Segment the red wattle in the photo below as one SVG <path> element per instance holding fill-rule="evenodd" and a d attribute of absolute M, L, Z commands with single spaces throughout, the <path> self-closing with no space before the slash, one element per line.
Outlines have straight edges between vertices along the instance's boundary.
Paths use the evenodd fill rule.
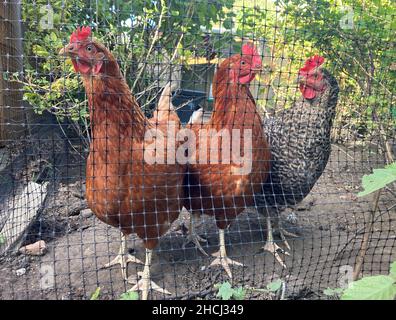
<path fill-rule="evenodd" d="M 100 61 L 101 62 L 97 62 L 97 63 L 93 68 L 93 74 L 97 75 L 97 73 L 98 75 L 100 71 L 103 63 Z"/>
<path fill-rule="evenodd" d="M 76 61 L 74 60 L 72 60 L 72 62 L 75 72 L 78 72 L 78 65 Z"/>
<path fill-rule="evenodd" d="M 315 90 L 312 88 L 302 85 L 300 85 L 300 89 L 305 99 L 311 99 L 315 98 L 316 94 Z"/>

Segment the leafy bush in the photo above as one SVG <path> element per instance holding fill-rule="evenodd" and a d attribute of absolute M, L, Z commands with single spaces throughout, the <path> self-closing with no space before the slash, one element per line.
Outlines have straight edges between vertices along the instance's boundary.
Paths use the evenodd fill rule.
<path fill-rule="evenodd" d="M 191 1 L 158 1 L 136 0 L 131 3 L 119 0 L 110 2 L 102 1 L 94 3 L 79 0 L 63 1 L 51 1 L 54 17 L 54 28 L 42 30 L 39 25 L 42 14 L 39 9 L 47 5 L 48 0 L 24 1 L 22 14 L 25 25 L 24 41 L 25 51 L 24 73 L 11 76 L 25 84 L 25 99 L 40 113 L 47 111 L 54 113 L 60 120 L 67 118 L 81 125 L 83 132 L 87 133 L 87 116 L 85 94 L 78 76 L 71 72 L 71 65 L 57 56 L 58 50 L 68 41 L 70 34 L 77 25 L 91 25 L 94 35 L 113 51 L 117 57 L 131 89 L 144 109 L 149 113 L 158 94 L 161 79 L 167 80 L 176 67 L 190 58 L 207 56 L 208 47 L 204 35 L 209 32 L 212 49 L 218 53 L 233 45 L 232 40 L 235 33 L 242 38 L 260 39 L 265 42 L 264 55 L 265 64 L 277 71 L 266 75 L 266 82 L 260 88 L 262 94 L 259 103 L 263 108 L 276 110 L 288 107 L 296 95 L 295 82 L 297 71 L 305 59 L 313 54 L 321 54 L 327 59 L 326 68 L 331 69 L 339 81 L 341 89 L 337 120 L 337 126 L 360 137 L 376 132 L 381 122 L 386 134 L 396 126 L 396 107 L 391 104 L 391 97 L 396 95 L 396 66 L 393 60 L 396 54 L 394 39 L 396 4 L 393 0 L 376 0 L 366 1 L 346 0 L 341 3 L 337 0 L 291 0 L 275 1 L 259 0 L 251 2 L 241 0 Z M 224 32 L 221 37 L 211 32 L 213 27 Z M 348 18 L 346 27 L 341 24 Z"/>
<path fill-rule="evenodd" d="M 84 89 L 78 75 L 73 72 L 71 63 L 57 54 L 60 48 L 68 42 L 70 35 L 78 25 L 91 25 L 95 37 L 102 42 L 114 53 L 131 88 L 143 108 L 149 112 L 158 94 L 159 86 L 163 85 L 160 81 L 168 81 L 174 65 L 182 62 L 185 57 L 203 54 L 206 47 L 202 45 L 202 27 L 210 30 L 214 24 L 225 18 L 228 14 L 222 9 L 232 6 L 232 1 L 220 0 L 209 4 L 205 1 L 188 1 L 178 0 L 170 2 L 162 0 L 158 1 L 137 0 L 131 3 L 119 0 L 110 2 L 100 1 L 93 4 L 78 0 L 49 2 L 53 13 L 53 27 L 41 29 L 40 23 L 45 13 L 40 9 L 48 7 L 48 1 L 44 0 L 29 1 L 23 0 L 22 17 L 25 25 L 24 42 L 24 74 L 12 74 L 13 80 L 24 83 L 24 99 L 30 103 L 39 115 L 46 111 L 53 113 L 61 122 L 66 118 L 82 127 L 80 133 L 88 136 L 88 115 Z"/>

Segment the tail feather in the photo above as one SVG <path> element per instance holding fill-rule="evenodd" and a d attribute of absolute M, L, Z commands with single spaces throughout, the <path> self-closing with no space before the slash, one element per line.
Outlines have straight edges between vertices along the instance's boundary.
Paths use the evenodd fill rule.
<path fill-rule="evenodd" d="M 172 102 L 172 87 L 171 82 L 168 82 L 166 86 L 164 88 L 161 94 L 158 104 L 155 117 L 156 116 L 158 120 L 161 120 L 168 119 L 171 117 L 177 116 L 176 111 L 175 113 L 175 108 Z"/>
<path fill-rule="evenodd" d="M 194 111 L 190 118 L 188 122 L 188 124 L 201 124 L 203 119 L 203 112 L 204 114 L 203 108 L 201 108 L 195 111 Z"/>

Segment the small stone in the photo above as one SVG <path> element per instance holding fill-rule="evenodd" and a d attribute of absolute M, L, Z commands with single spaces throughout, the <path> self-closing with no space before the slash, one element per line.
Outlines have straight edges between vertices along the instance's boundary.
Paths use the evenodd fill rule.
<path fill-rule="evenodd" d="M 21 268 L 15 271 L 15 272 L 17 276 L 21 276 L 25 274 L 26 272 L 26 268 Z"/>
<path fill-rule="evenodd" d="M 206 270 L 206 266 L 202 266 L 200 269 L 201 271 L 205 271 Z"/>
<path fill-rule="evenodd" d="M 27 255 L 39 256 L 44 255 L 47 251 L 46 245 L 45 241 L 41 240 L 38 241 L 32 244 L 30 244 L 20 248 L 19 251 L 21 253 Z"/>
<path fill-rule="evenodd" d="M 93 211 L 92 213 L 91 209 L 83 209 L 85 210 L 81 210 L 80 213 L 83 218 L 88 218 L 92 216 L 93 215 Z"/>

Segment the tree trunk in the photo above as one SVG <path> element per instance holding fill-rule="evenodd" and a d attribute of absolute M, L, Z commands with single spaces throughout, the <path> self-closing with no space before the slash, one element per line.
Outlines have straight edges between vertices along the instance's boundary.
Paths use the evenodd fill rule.
<path fill-rule="evenodd" d="M 21 19 L 21 4 L 20 0 L 12 0 L 14 1 L 0 3 L 0 147 L 3 146 L 13 139 L 24 134 L 25 112 L 22 89 L 21 85 L 11 81 L 12 73 L 23 71 Z"/>

